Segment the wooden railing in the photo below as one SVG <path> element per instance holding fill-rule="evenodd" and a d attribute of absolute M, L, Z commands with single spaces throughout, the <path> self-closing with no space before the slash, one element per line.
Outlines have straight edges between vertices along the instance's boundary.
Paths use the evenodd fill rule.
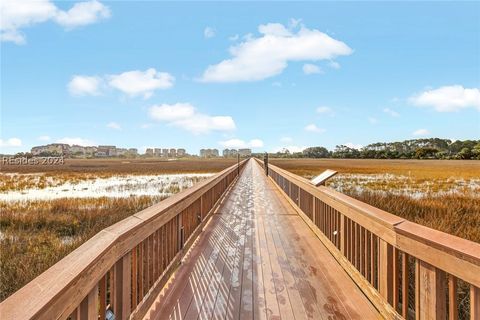
<path fill-rule="evenodd" d="M 116 319 L 126 319 L 130 316 L 134 319 L 142 318 L 172 273 L 180 263 L 182 258 L 201 231 L 203 227 L 245 164 L 245 161 L 226 169 L 212 177 L 159 203 L 133 215 L 103 230 L 0 304 L 0 316 L 1 320 L 12 319 L 105 319 L 106 312 L 113 312 Z"/>
<path fill-rule="evenodd" d="M 302 217 L 365 294 L 386 318 L 429 319 L 456 319 L 461 318 L 480 319 L 480 244 L 469 241 L 419 225 L 369 205 L 326 187 L 315 187 L 307 180 L 270 164 L 268 168 L 268 173 Z M 264 162 L 258 161 L 259 165 L 264 166 Z"/>

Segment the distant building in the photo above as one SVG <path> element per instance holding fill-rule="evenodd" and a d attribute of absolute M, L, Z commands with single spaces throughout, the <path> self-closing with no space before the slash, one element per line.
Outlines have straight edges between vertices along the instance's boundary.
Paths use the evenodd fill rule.
<path fill-rule="evenodd" d="M 247 149 L 248 148 L 244 149 L 240 149 L 238 150 L 238 154 L 242 157 L 250 157 L 252 152 L 251 153 L 251 149 Z"/>
<path fill-rule="evenodd" d="M 116 152 L 116 146 L 108 145 L 99 145 L 97 149 L 97 156 L 108 157 L 113 157 L 117 155 Z"/>
<path fill-rule="evenodd" d="M 154 153 L 154 150 L 151 148 L 147 148 L 145 154 L 146 156 L 153 157 Z"/>
<path fill-rule="evenodd" d="M 52 143 L 54 144 L 50 144 L 43 146 L 39 146 L 33 147 L 30 152 L 34 155 L 47 154 L 68 155 L 70 151 L 70 147 L 68 144 Z"/>
<path fill-rule="evenodd" d="M 72 156 L 77 156 L 84 157 L 85 155 L 85 147 L 78 145 L 74 145 L 69 147 L 69 154 Z"/>
<path fill-rule="evenodd" d="M 154 156 L 157 157 L 163 156 L 162 155 L 162 149 L 160 148 L 154 148 Z"/>
<path fill-rule="evenodd" d="M 177 157 L 185 157 L 186 155 L 186 150 L 181 148 L 182 149 L 177 149 Z"/>
<path fill-rule="evenodd" d="M 124 148 L 117 148 L 116 151 L 116 155 L 119 156 L 127 156 L 128 152 L 128 149 Z"/>
<path fill-rule="evenodd" d="M 200 152 L 200 157 L 208 158 L 217 157 L 219 156 L 219 152 L 218 149 L 201 149 Z"/>
<path fill-rule="evenodd" d="M 138 154 L 138 149 L 134 148 L 129 148 L 128 150 L 128 154 L 131 156 L 137 156 Z"/>
<path fill-rule="evenodd" d="M 236 149 L 224 149 L 222 153 L 223 157 L 227 157 L 225 158 L 232 157 L 236 157 L 238 152 Z"/>
<path fill-rule="evenodd" d="M 162 157 L 167 158 L 168 158 L 168 156 L 169 150 L 167 148 L 163 148 L 162 151 Z"/>
<path fill-rule="evenodd" d="M 169 158 L 173 158 L 177 157 L 177 154 L 176 149 L 172 148 L 169 150 Z"/>
<path fill-rule="evenodd" d="M 88 146 L 84 148 L 85 152 L 85 156 L 89 157 L 93 157 L 96 153 L 97 151 L 97 147 L 93 146 Z"/>

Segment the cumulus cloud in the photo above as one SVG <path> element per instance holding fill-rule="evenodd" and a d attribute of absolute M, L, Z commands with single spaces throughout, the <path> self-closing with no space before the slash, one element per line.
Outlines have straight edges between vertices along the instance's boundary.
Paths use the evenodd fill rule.
<path fill-rule="evenodd" d="M 307 75 L 314 74 L 319 74 L 323 73 L 322 69 L 318 66 L 314 64 L 304 64 L 302 68 L 303 72 Z"/>
<path fill-rule="evenodd" d="M 75 75 L 67 86 L 70 93 L 77 96 L 86 95 L 100 95 L 102 87 L 109 87 L 120 91 L 132 97 L 138 96 L 142 96 L 146 99 L 152 96 L 155 90 L 164 90 L 170 88 L 174 85 L 175 78 L 170 74 L 166 72 L 158 72 L 155 68 L 150 68 L 144 71 L 137 70 L 129 71 L 118 74 L 113 74 L 101 76 L 95 76 Z"/>
<path fill-rule="evenodd" d="M 465 88 L 460 85 L 453 85 L 451 86 L 445 86 L 435 89 L 425 91 L 409 98 L 409 101 L 413 104 L 420 107 L 430 107 L 439 112 L 453 112 L 470 107 L 475 108 L 480 111 L 480 88 Z"/>
<path fill-rule="evenodd" d="M 383 111 L 384 112 L 388 114 L 393 117 L 399 117 L 400 115 L 399 113 L 394 110 L 393 110 L 389 108 L 384 108 Z"/>
<path fill-rule="evenodd" d="M 39 136 L 37 139 L 40 141 L 49 141 L 51 140 L 50 136 L 46 135 L 41 135 L 43 136 Z"/>
<path fill-rule="evenodd" d="M 154 120 L 167 123 L 191 132 L 195 134 L 200 134 L 207 133 L 211 131 L 233 131 L 236 127 L 235 123 L 232 117 L 228 116 L 212 116 L 200 113 L 197 110 L 194 106 L 189 103 L 177 103 L 175 104 L 167 104 L 155 105 L 149 108 L 149 116 Z"/>
<path fill-rule="evenodd" d="M 290 143 L 294 140 L 290 137 L 283 137 L 279 139 L 281 140 L 280 141 L 284 143 Z"/>
<path fill-rule="evenodd" d="M 91 95 L 100 95 L 100 86 L 102 81 L 99 77 L 91 76 L 87 76 L 75 75 L 67 85 L 68 90 L 71 94 L 76 96 Z"/>
<path fill-rule="evenodd" d="M 78 137 L 65 137 L 56 141 L 58 143 L 62 143 L 71 145 L 90 146 L 95 145 L 95 142 L 94 142 L 90 140 Z"/>
<path fill-rule="evenodd" d="M 334 69 L 340 69 L 340 67 L 341 67 L 339 63 L 334 61 L 330 61 L 328 64 L 328 66 Z"/>
<path fill-rule="evenodd" d="M 24 44 L 26 40 L 24 35 L 21 30 L 30 26 L 51 20 L 64 27 L 69 29 L 94 23 L 100 20 L 110 17 L 110 9 L 97 0 L 76 3 L 68 11 L 64 11 L 55 6 L 56 5 L 49 0 L 21 1 L 17 0 L 2 0 L 0 3 L 0 37 L 1 41 L 9 41 L 18 44 Z"/>
<path fill-rule="evenodd" d="M 414 136 L 425 136 L 430 134 L 430 131 L 426 129 L 417 129 L 419 130 L 415 130 L 412 134 Z"/>
<path fill-rule="evenodd" d="M 17 138 L 10 138 L 6 140 L 0 139 L 0 147 L 18 147 L 22 146 L 22 142 L 21 139 Z"/>
<path fill-rule="evenodd" d="M 119 90 L 130 96 L 135 96 L 142 95 L 146 98 L 149 98 L 155 90 L 162 89 L 167 89 L 172 87 L 175 80 L 173 76 L 165 72 L 157 72 L 153 67 L 145 71 L 141 71 L 137 70 L 125 72 L 117 75 L 112 75 L 108 76 L 108 83 L 110 86 Z"/>
<path fill-rule="evenodd" d="M 310 124 L 305 127 L 305 131 L 317 133 L 322 133 L 326 132 L 326 129 L 322 128 L 320 128 L 314 124 Z"/>
<path fill-rule="evenodd" d="M 317 113 L 322 114 L 327 114 L 332 115 L 333 113 L 333 112 L 332 108 L 325 106 L 321 106 L 316 109 L 316 111 Z"/>
<path fill-rule="evenodd" d="M 204 82 L 222 82 L 255 81 L 262 80 L 280 74 L 286 68 L 289 61 L 310 61 L 329 60 L 342 55 L 350 55 L 353 51 L 346 44 L 327 35 L 315 29 L 309 29 L 302 25 L 297 32 L 292 24 L 290 29 L 279 23 L 270 23 L 258 26 L 259 38 L 252 35 L 244 36 L 244 41 L 236 45 L 230 47 L 229 51 L 232 57 L 214 65 L 210 65 L 204 72 L 200 80 Z"/>
<path fill-rule="evenodd" d="M 108 128 L 116 130 L 121 130 L 121 128 L 120 124 L 119 124 L 115 122 L 110 122 L 106 125 L 107 127 Z"/>
<path fill-rule="evenodd" d="M 226 148 L 237 148 L 235 149 L 242 148 L 260 148 L 264 146 L 264 144 L 262 140 L 258 139 L 253 139 L 249 141 L 245 141 L 240 139 L 228 139 L 230 140 L 221 141 L 218 143 L 222 146 Z"/>
<path fill-rule="evenodd" d="M 206 27 L 204 30 L 204 37 L 208 39 L 209 38 L 213 38 L 216 34 L 215 29 L 211 27 Z"/>

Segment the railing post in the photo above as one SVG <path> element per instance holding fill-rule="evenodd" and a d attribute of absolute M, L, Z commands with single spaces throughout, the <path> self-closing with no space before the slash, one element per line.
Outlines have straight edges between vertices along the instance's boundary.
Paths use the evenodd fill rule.
<path fill-rule="evenodd" d="M 270 175 L 269 174 L 268 165 L 268 154 L 269 153 L 265 152 L 264 159 L 264 168 L 266 176 Z"/>
<path fill-rule="evenodd" d="M 470 285 L 470 318 L 473 319 L 480 319 L 480 288 L 473 286 L 475 285 Z"/>
<path fill-rule="evenodd" d="M 130 316 L 131 306 L 131 301 L 130 297 L 131 291 L 131 252 L 127 252 L 115 265 L 115 270 L 114 274 L 115 282 L 115 301 L 114 310 L 115 318 L 121 320 L 125 320 Z"/>
<path fill-rule="evenodd" d="M 446 285 L 445 287 L 446 279 L 445 272 L 421 260 L 416 260 L 419 265 L 417 269 L 419 273 L 417 276 L 418 282 L 418 287 L 415 293 L 419 294 L 418 301 L 418 310 L 416 310 L 419 320 L 428 319 L 446 319 Z"/>
<path fill-rule="evenodd" d="M 97 320 L 98 318 L 98 285 L 96 285 L 90 292 L 87 296 L 81 303 L 79 309 L 80 314 L 79 319 L 80 320 Z"/>
<path fill-rule="evenodd" d="M 391 245 L 382 239 L 380 239 L 379 242 L 379 291 L 382 296 L 386 299 L 388 303 L 393 304 L 393 249 Z"/>

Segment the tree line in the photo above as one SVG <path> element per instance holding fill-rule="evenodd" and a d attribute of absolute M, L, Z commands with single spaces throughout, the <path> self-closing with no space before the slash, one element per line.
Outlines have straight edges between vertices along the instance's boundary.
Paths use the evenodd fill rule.
<path fill-rule="evenodd" d="M 279 152 L 270 154 L 271 157 L 290 158 L 331 158 L 374 159 L 473 159 L 480 160 L 480 140 L 459 140 L 453 141 L 449 139 L 431 138 L 427 139 L 415 139 L 398 142 L 381 142 L 373 143 L 359 149 L 344 145 L 337 145 L 333 151 L 331 151 L 321 146 L 308 147 L 301 152 L 291 152 L 287 149 L 284 149 Z"/>

